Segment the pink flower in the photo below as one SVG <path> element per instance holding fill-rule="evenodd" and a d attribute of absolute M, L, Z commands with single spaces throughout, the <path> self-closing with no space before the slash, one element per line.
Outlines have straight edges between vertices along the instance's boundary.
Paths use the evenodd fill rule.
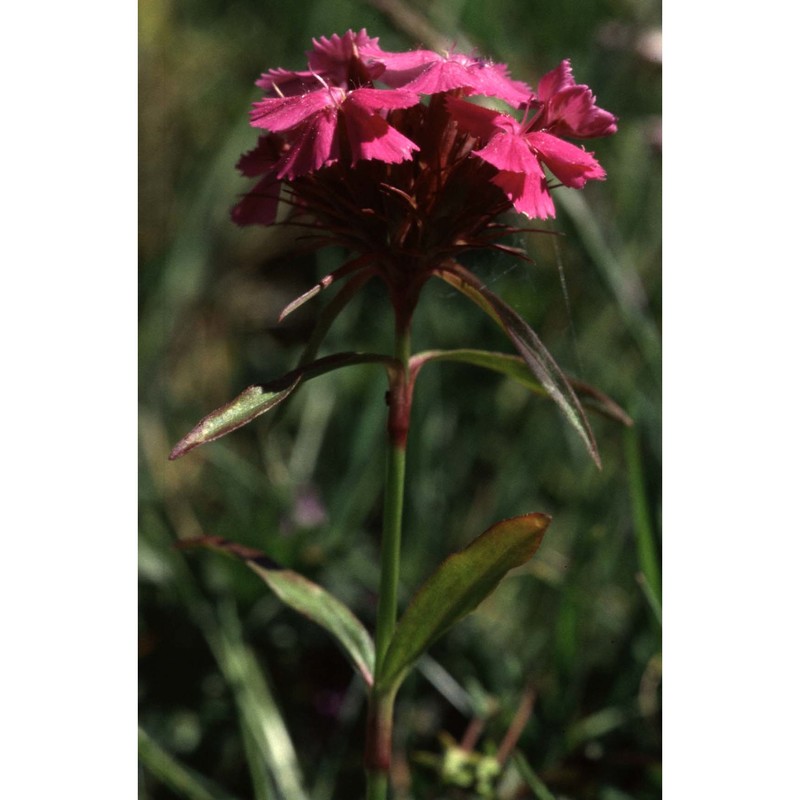
<path fill-rule="evenodd" d="M 281 97 L 301 95 L 309 91 L 316 91 L 320 86 L 320 77 L 310 71 L 291 71 L 280 68 L 276 68 L 262 74 L 256 82 L 256 86 L 265 90 L 266 97 Z"/>
<path fill-rule="evenodd" d="M 546 165 L 565 186 L 582 189 L 588 179 L 605 179 L 605 172 L 592 154 L 547 132 L 534 129 L 535 121 L 524 125 L 506 114 L 477 106 L 449 97 L 447 105 L 449 111 L 464 129 L 477 138 L 486 142 L 485 146 L 471 153 L 497 169 L 497 174 L 490 180 L 504 191 L 516 210 L 529 217 L 538 218 L 555 217 L 555 209 L 542 165 Z"/>
<path fill-rule="evenodd" d="M 537 94 L 541 109 L 533 127 L 546 130 L 554 135 L 576 138 L 591 138 L 609 135 L 616 132 L 616 117 L 604 110 L 597 107 L 593 94 L 587 85 L 577 85 L 573 77 L 569 60 L 564 60 L 557 68 L 543 76 L 539 84 Z"/>
<path fill-rule="evenodd" d="M 399 88 L 403 87 L 415 78 L 431 63 L 441 57 L 433 51 L 420 49 L 399 53 L 384 52 L 377 44 L 373 46 L 367 45 L 362 48 L 361 53 L 372 64 L 378 64 L 383 68 L 379 79 L 387 85 L 393 88 Z"/>
<path fill-rule="evenodd" d="M 434 94 L 463 88 L 469 94 L 478 94 L 498 98 L 517 108 L 527 103 L 533 94 L 531 88 L 523 82 L 509 79 L 506 65 L 457 53 L 438 54 L 431 51 L 419 50 L 408 53 L 374 55 L 375 59 L 386 67 L 380 78 L 387 85 L 412 91 L 422 94 Z M 367 47 L 365 52 L 372 53 Z"/>
<path fill-rule="evenodd" d="M 364 30 L 314 39 L 306 71 L 270 69 L 257 82 L 266 95 L 252 107 L 250 124 L 269 133 L 237 165 L 244 175 L 260 180 L 232 211 L 237 224 L 274 224 L 281 194 L 298 211 L 308 212 L 350 247 L 381 251 L 391 240 L 391 252 L 405 248 L 421 261 L 479 241 L 496 224 L 492 221 L 511 206 L 529 217 L 546 218 L 556 216 L 547 175 L 568 187 L 582 188 L 588 180 L 603 180 L 606 174 L 593 154 L 561 137 L 585 138 L 615 133 L 616 117 L 597 106 L 590 88 L 576 84 L 568 59 L 541 79 L 536 95 L 527 84 L 511 79 L 506 66 L 477 56 L 420 49 L 404 53 L 386 52 Z M 524 120 L 461 99 L 474 95 L 496 98 L 525 113 Z M 393 211 L 387 214 L 389 196 Z"/>
<path fill-rule="evenodd" d="M 368 37 L 366 30 L 362 29 L 358 34 L 349 31 L 342 36 L 334 34 L 329 38 L 312 39 L 313 49 L 307 53 L 309 69 L 318 74 L 324 74 L 329 83 L 338 79 L 338 85 L 346 84 L 351 75 L 350 69 L 353 63 L 357 62 L 368 72 L 373 73 L 369 76 L 373 79 L 382 71 L 373 65 L 368 65 L 361 52 L 367 50 L 372 53 L 381 52 L 378 46 L 378 37 Z"/>
<path fill-rule="evenodd" d="M 313 39 L 313 49 L 306 52 L 309 70 L 296 72 L 281 69 L 271 69 L 260 77 L 256 84 L 267 91 L 268 96 L 294 96 L 319 88 L 321 79 L 325 84 L 345 89 L 356 88 L 377 78 L 385 68 L 374 59 L 384 52 L 378 47 L 378 38 L 370 38 L 364 28 L 356 35 L 350 30 L 341 37 L 335 34 L 328 38 Z M 362 50 L 371 54 L 371 59 L 362 58 Z"/>
<path fill-rule="evenodd" d="M 298 96 L 270 98 L 257 102 L 251 112 L 251 125 L 275 132 L 285 132 L 288 148 L 276 166 L 276 177 L 292 179 L 337 162 L 346 144 L 353 165 L 360 160 L 378 159 L 387 163 L 397 163 L 411 158 L 411 153 L 419 149 L 416 144 L 387 123 L 381 112 L 390 109 L 406 108 L 418 104 L 418 95 L 408 91 L 361 88 L 349 92 L 337 87 L 323 87 L 315 91 Z M 340 121 L 344 123 L 346 142 L 339 141 L 338 126 Z"/>

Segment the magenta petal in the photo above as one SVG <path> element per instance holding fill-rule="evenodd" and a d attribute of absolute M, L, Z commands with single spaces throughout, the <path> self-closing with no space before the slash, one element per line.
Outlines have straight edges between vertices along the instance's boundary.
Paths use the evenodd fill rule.
<path fill-rule="evenodd" d="M 231 211 L 231 218 L 238 225 L 243 226 L 253 224 L 271 225 L 275 222 L 280 192 L 281 182 L 271 175 L 264 178 L 247 194 L 240 201 Z"/>
<path fill-rule="evenodd" d="M 366 30 L 362 28 L 357 34 L 350 29 L 343 35 L 334 34 L 329 38 L 323 36 L 318 39 L 312 39 L 313 49 L 306 53 L 310 69 L 316 72 L 324 71 L 343 63 L 347 63 L 353 56 L 357 56 L 360 50 L 365 47 L 373 51 L 380 50 L 378 37 L 369 37 Z"/>
<path fill-rule="evenodd" d="M 380 115 L 370 114 L 355 104 L 348 104 L 344 117 L 354 165 L 357 161 L 375 159 L 390 163 L 398 163 L 411 158 L 411 153 L 419 149 L 416 144 L 391 126 Z"/>
<path fill-rule="evenodd" d="M 456 60 L 443 60 L 432 63 L 416 78 L 403 87 L 407 89 L 422 94 L 433 94 L 461 88 L 475 89 L 480 81 L 472 76 L 465 65 Z"/>
<path fill-rule="evenodd" d="M 368 37 L 366 30 L 362 29 L 357 34 L 350 30 L 342 36 L 335 34 L 328 38 L 313 39 L 313 50 L 307 52 L 308 64 L 311 71 L 325 77 L 328 82 L 345 88 L 355 60 L 360 63 L 367 76 L 373 79 L 383 71 L 382 67 L 374 64 L 369 67 L 361 51 L 364 47 L 370 52 L 381 52 L 378 43 L 378 38 Z"/>
<path fill-rule="evenodd" d="M 548 104 L 546 111 L 547 122 L 546 127 L 552 134 L 580 138 L 593 138 L 612 134 L 617 131 L 616 118 L 612 114 L 596 106 L 595 98 L 588 86 L 575 86 L 557 93 Z"/>
<path fill-rule="evenodd" d="M 559 66 L 542 77 L 537 88 L 537 96 L 540 101 L 545 102 L 558 92 L 575 85 L 575 81 L 572 72 L 570 61 L 566 59 L 561 62 Z"/>
<path fill-rule="evenodd" d="M 524 173 L 541 171 L 536 158 L 524 136 L 519 134 L 503 132 L 498 132 L 484 148 L 472 152 L 475 156 L 479 157 L 499 170 L 518 173 Z"/>
<path fill-rule="evenodd" d="M 256 177 L 274 169 L 281 156 L 283 147 L 283 138 L 272 134 L 267 134 L 259 137 L 256 147 L 242 155 L 235 166 L 245 177 Z"/>
<path fill-rule="evenodd" d="M 441 56 L 434 52 L 426 50 L 418 50 L 402 53 L 389 53 L 381 51 L 380 48 L 362 47 L 361 52 L 364 57 L 381 65 L 385 68 L 379 79 L 392 88 L 403 87 L 418 76 L 427 66 L 433 62 L 441 60 Z"/>
<path fill-rule="evenodd" d="M 488 140 L 496 133 L 498 128 L 518 130 L 520 125 L 512 118 L 500 112 L 482 107 L 475 104 L 452 97 L 446 97 L 446 107 L 452 118 L 456 120 L 459 126 L 471 135 L 479 139 Z M 509 128 L 508 119 L 514 124 Z"/>
<path fill-rule="evenodd" d="M 535 131 L 526 135 L 526 139 L 542 160 L 553 173 L 564 185 L 574 188 L 582 188 L 589 179 L 605 179 L 606 173 L 592 154 L 585 151 L 581 148 L 549 134 L 539 131 Z"/>
<path fill-rule="evenodd" d="M 343 94 L 341 90 L 324 88 L 317 91 L 308 93 L 301 96 L 281 98 L 267 98 L 255 103 L 250 113 L 251 125 L 273 131 L 286 131 L 298 125 L 313 115 L 335 104 L 335 93 Z"/>
<path fill-rule="evenodd" d="M 529 102 L 533 94 L 531 87 L 521 81 L 509 79 L 506 65 L 498 63 L 485 62 L 480 60 L 469 70 L 476 83 L 474 89 L 476 93 L 500 99 L 506 102 L 514 108 L 520 108 Z"/>
<path fill-rule="evenodd" d="M 547 187 L 547 180 L 541 168 L 537 163 L 537 169 L 529 174 L 506 172 L 500 172 L 492 178 L 492 182 L 503 190 L 517 211 L 531 218 L 545 219 L 549 217 L 555 217 L 555 208 Z"/>
<path fill-rule="evenodd" d="M 393 109 L 406 108 L 416 105 L 419 101 L 418 95 L 411 91 L 402 90 L 359 88 L 349 93 L 346 100 L 346 106 L 356 106 L 367 112 L 373 112 Z"/>
<path fill-rule="evenodd" d="M 591 138 L 613 134 L 616 130 L 616 118 L 609 112 L 597 107 L 594 95 L 587 85 L 577 85 L 573 77 L 569 60 L 564 60 L 558 67 L 543 77 L 538 86 L 538 99 L 543 104 L 542 111 L 533 126 L 537 129 L 544 129 L 558 136 L 565 136 L 577 138 Z"/>
<path fill-rule="evenodd" d="M 265 90 L 269 97 L 278 97 L 302 95 L 310 91 L 314 91 L 320 88 L 319 78 L 312 71 L 302 71 L 296 72 L 279 68 L 277 69 L 270 69 L 267 73 L 263 73 L 257 81 L 255 85 Z"/>
<path fill-rule="evenodd" d="M 555 209 L 547 188 L 546 177 L 536 156 L 532 151 L 526 136 L 516 132 L 499 131 L 492 137 L 487 146 L 472 153 L 498 169 L 498 174 L 491 179 L 493 183 L 502 189 L 516 210 L 532 218 L 555 217 Z"/>
<path fill-rule="evenodd" d="M 278 177 L 291 179 L 312 172 L 335 162 L 338 158 L 338 150 L 335 140 L 337 113 L 329 107 L 290 133 L 289 148 L 279 164 Z"/>
<path fill-rule="evenodd" d="M 402 87 L 421 94 L 433 94 L 459 89 L 464 89 L 477 93 L 502 99 L 515 107 L 519 107 L 528 101 L 532 93 L 532 89 L 523 82 L 509 79 L 505 65 L 459 53 L 453 53 L 443 56 L 430 51 L 421 50 L 402 54 L 385 54 L 377 58 L 387 67 L 381 77 L 382 81 L 393 87 Z"/>

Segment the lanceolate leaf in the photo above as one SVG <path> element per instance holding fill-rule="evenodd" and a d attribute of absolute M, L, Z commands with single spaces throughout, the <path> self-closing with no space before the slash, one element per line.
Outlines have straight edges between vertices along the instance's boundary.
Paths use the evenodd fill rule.
<path fill-rule="evenodd" d="M 448 361 L 465 363 L 495 371 L 508 377 L 523 385 L 535 394 L 547 397 L 548 393 L 539 381 L 534 378 L 528 365 L 521 356 L 503 353 L 469 349 L 459 349 L 443 351 L 423 351 L 412 357 L 410 363 L 410 372 L 414 377 L 424 364 L 434 361 Z M 578 396 L 583 399 L 587 407 L 629 427 L 633 425 L 632 419 L 616 402 L 595 387 L 567 376 L 567 381 Z"/>
<path fill-rule="evenodd" d="M 138 731 L 138 750 L 140 763 L 163 783 L 187 800 L 236 800 L 228 792 L 215 785 L 208 779 L 181 763 L 153 739 L 140 727 Z"/>
<path fill-rule="evenodd" d="M 346 606 L 321 587 L 292 571 L 263 566 L 256 562 L 247 563 L 270 587 L 283 602 L 324 628 L 335 637 L 355 668 L 362 676 L 369 687 L 373 684 L 374 648 L 370 635 L 361 623 Z"/>
<path fill-rule="evenodd" d="M 436 274 L 463 293 L 485 311 L 499 324 L 548 394 L 556 403 L 580 436 L 597 466 L 601 467 L 600 457 L 592 431 L 582 407 L 567 379 L 539 338 L 526 322 L 504 301 L 485 287 L 476 276 L 458 264 L 451 264 L 447 269 L 437 270 Z"/>
<path fill-rule="evenodd" d="M 169 456 L 170 460 L 177 459 L 199 445 L 211 442 L 241 427 L 280 404 L 297 388 L 302 381 L 346 366 L 368 363 L 381 363 L 390 371 L 401 368 L 394 358 L 378 354 L 340 353 L 305 364 L 271 383 L 250 386 L 231 402 L 217 409 L 203 419 L 175 446 Z"/>
<path fill-rule="evenodd" d="M 527 562 L 537 551 L 551 518 L 538 512 L 503 521 L 491 527 L 463 550 L 447 558 L 415 595 L 398 624 L 385 656 L 378 680 L 378 692 L 384 694 L 395 691 L 412 665 L 434 641 L 460 619 L 476 608 L 478 604 L 490 594 L 508 571 Z"/>
<path fill-rule="evenodd" d="M 301 380 L 301 376 L 295 376 L 290 379 L 283 378 L 268 384 L 250 386 L 229 403 L 215 410 L 205 417 L 174 447 L 169 456 L 169 460 L 174 460 L 184 455 L 199 445 L 211 442 L 239 428 L 283 402 L 297 387 Z"/>
<path fill-rule="evenodd" d="M 285 603 L 331 633 L 368 686 L 372 686 L 375 655 L 372 639 L 362 624 L 347 607 L 323 588 L 293 571 L 282 568 L 260 551 L 214 536 L 206 536 L 180 541 L 180 547 L 200 546 L 228 553 L 239 558 L 264 580 L 273 592 Z"/>

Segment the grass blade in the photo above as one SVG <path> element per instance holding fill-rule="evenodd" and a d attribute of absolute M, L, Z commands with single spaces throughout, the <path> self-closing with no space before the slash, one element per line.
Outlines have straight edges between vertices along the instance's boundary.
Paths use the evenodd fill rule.
<path fill-rule="evenodd" d="M 536 800 L 556 800 L 555 796 L 549 791 L 544 783 L 534 771 L 523 755 L 517 750 L 513 757 L 514 764 L 523 780 L 532 791 Z"/>
<path fill-rule="evenodd" d="M 656 538 L 650 520 L 650 516 L 646 494 L 639 442 L 634 431 L 627 431 L 625 437 L 625 451 L 628 468 L 629 485 L 637 550 L 640 568 L 651 594 L 660 604 L 661 594 L 661 573 L 659 563 Z"/>
<path fill-rule="evenodd" d="M 234 796 L 228 793 L 208 779 L 182 764 L 147 734 L 143 729 L 139 728 L 138 735 L 138 752 L 140 763 L 163 784 L 187 800 L 235 800 Z"/>
<path fill-rule="evenodd" d="M 296 753 L 280 711 L 253 651 L 243 640 L 241 628 L 232 602 L 221 605 L 219 636 L 217 651 L 220 666 L 231 689 L 244 726 L 256 747 L 248 747 L 249 762 L 254 779 L 264 770 L 257 762 L 262 760 L 275 784 L 279 800 L 307 800 Z M 257 800 L 275 800 L 275 794 L 268 785 L 254 784 Z"/>

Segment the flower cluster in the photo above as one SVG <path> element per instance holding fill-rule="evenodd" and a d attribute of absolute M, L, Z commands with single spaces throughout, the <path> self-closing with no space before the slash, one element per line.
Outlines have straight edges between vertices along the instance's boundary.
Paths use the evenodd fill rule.
<path fill-rule="evenodd" d="M 459 53 L 441 54 L 422 49 L 403 53 L 385 52 L 365 30 L 314 40 L 306 71 L 268 70 L 256 83 L 266 94 L 251 110 L 251 125 L 264 131 L 255 148 L 241 157 L 237 168 L 257 182 L 231 212 L 237 224 L 274 224 L 281 199 L 293 209 L 293 217 L 326 232 L 325 242 L 339 242 L 359 254 L 362 265 L 372 261 L 395 295 L 402 290 L 411 305 L 429 271 L 461 249 L 493 244 L 507 228 L 496 222 L 498 216 L 512 207 L 531 219 L 556 216 L 546 169 L 563 185 L 581 189 L 589 179 L 604 179 L 605 173 L 593 154 L 561 137 L 582 139 L 615 133 L 616 117 L 597 106 L 590 88 L 575 82 L 567 59 L 541 79 L 536 90 L 510 77 L 506 65 Z M 505 103 L 518 116 L 467 101 L 478 96 Z"/>

